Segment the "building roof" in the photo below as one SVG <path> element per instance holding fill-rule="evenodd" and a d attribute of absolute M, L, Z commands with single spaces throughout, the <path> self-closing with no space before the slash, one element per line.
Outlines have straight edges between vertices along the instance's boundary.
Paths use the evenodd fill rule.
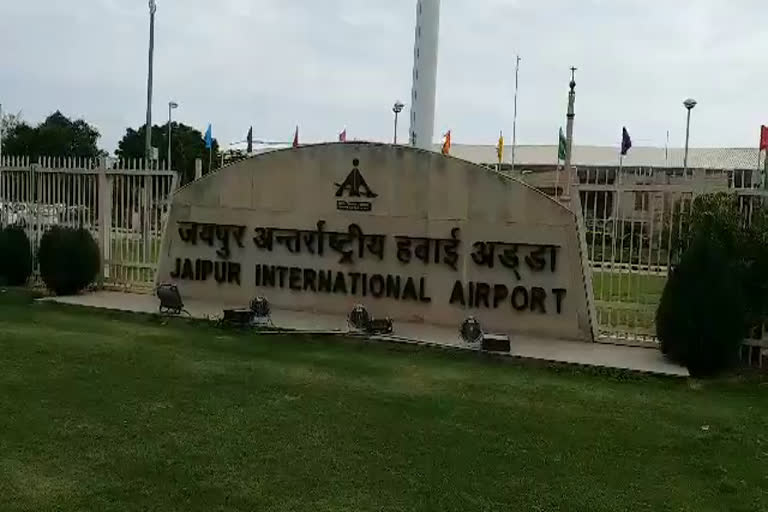
<path fill-rule="evenodd" d="M 758 165 L 758 148 L 689 148 L 688 168 L 699 168 L 724 170 L 741 169 L 756 169 Z M 624 159 L 624 167 L 683 167 L 684 148 L 669 148 L 668 152 L 662 147 L 633 147 Z M 575 145 L 573 151 L 573 164 L 577 166 L 600 166 L 615 167 L 619 165 L 619 148 L 609 146 L 583 146 Z M 516 166 L 553 166 L 557 164 L 557 155 L 558 147 L 554 145 L 518 145 L 516 149 Z M 497 160 L 496 146 L 492 145 L 479 145 L 451 144 L 451 155 L 460 158 L 482 164 L 495 164 Z M 512 146 L 505 146 L 504 163 L 511 164 Z M 441 145 L 435 145 L 435 150 L 440 151 Z"/>
<path fill-rule="evenodd" d="M 755 170 L 758 166 L 758 148 L 690 148 L 688 166 L 692 169 L 735 170 Z M 683 168 L 684 148 L 669 148 L 668 152 L 662 147 L 637 146 L 632 148 L 624 159 L 624 167 L 662 167 Z M 617 167 L 619 163 L 619 148 L 610 146 L 601 146 L 575 145 L 573 151 L 573 165 L 584 167 Z M 555 166 L 557 162 L 557 145 L 518 145 L 516 149 L 516 165 L 522 168 L 526 166 Z M 451 144 L 451 155 L 463 159 L 480 164 L 497 164 L 496 146 L 490 145 Z M 284 144 L 264 145 L 254 144 L 254 153 L 257 154 L 291 146 L 290 142 Z M 504 163 L 511 164 L 512 146 L 505 146 Z M 245 151 L 246 143 L 231 145 L 231 149 Z M 432 147 L 438 153 L 441 149 L 441 145 L 437 144 Z"/>

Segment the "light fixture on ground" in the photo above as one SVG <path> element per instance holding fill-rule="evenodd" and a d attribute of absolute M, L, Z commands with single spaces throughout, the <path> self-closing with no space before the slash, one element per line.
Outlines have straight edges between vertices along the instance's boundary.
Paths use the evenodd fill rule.
<path fill-rule="evenodd" d="M 484 332 L 480 323 L 476 318 L 470 316 L 464 320 L 459 329 L 461 339 L 466 343 L 474 345 L 480 343 L 482 350 L 490 352 L 510 352 L 510 342 L 509 337 L 505 334 L 490 334 Z"/>
<path fill-rule="evenodd" d="M 253 314 L 252 323 L 256 326 L 265 326 L 272 325 L 271 314 L 271 308 L 267 298 L 260 296 L 253 299 L 250 304 L 250 309 Z"/>
<path fill-rule="evenodd" d="M 160 314 L 167 314 L 178 315 L 184 310 L 184 306 L 178 287 L 174 284 L 160 284 L 156 290 L 156 295 L 160 301 L 159 310 Z"/>
<path fill-rule="evenodd" d="M 178 108 L 179 104 L 171 100 L 168 105 L 168 143 L 167 162 L 168 170 L 172 170 L 172 152 L 171 148 L 172 126 L 172 110 Z"/>
<path fill-rule="evenodd" d="M 462 341 L 469 344 L 476 344 L 482 342 L 483 332 L 480 323 L 476 318 L 470 316 L 463 321 L 459 330 Z"/>
<path fill-rule="evenodd" d="M 369 324 L 367 332 L 370 334 L 383 335 L 392 334 L 394 330 L 392 318 L 386 317 L 384 318 L 372 318 Z"/>
<path fill-rule="evenodd" d="M 384 335 L 393 333 L 394 330 L 392 318 L 386 317 L 377 319 L 371 316 L 365 306 L 359 304 L 355 306 L 348 316 L 348 324 L 353 331 L 376 335 Z"/>
<path fill-rule="evenodd" d="M 393 107 L 394 119 L 394 136 L 393 140 L 395 145 L 397 144 L 398 126 L 398 118 L 399 114 L 403 111 L 405 105 L 399 100 L 394 103 Z"/>
<path fill-rule="evenodd" d="M 366 331 L 370 323 L 371 319 L 370 315 L 364 305 L 358 304 L 353 308 L 348 317 L 348 324 L 353 330 L 360 331 Z"/>
<path fill-rule="evenodd" d="M 222 323 L 226 325 L 243 328 L 258 327 L 269 327 L 273 326 L 271 319 L 271 308 L 269 302 L 265 297 L 259 296 L 252 300 L 247 308 L 231 309 L 224 309 L 223 314 Z"/>
<path fill-rule="evenodd" d="M 253 317 L 253 313 L 250 308 L 241 308 L 239 309 L 224 309 L 223 314 L 222 323 L 229 326 L 245 328 L 252 326 Z"/>
<path fill-rule="evenodd" d="M 687 176 L 689 147 L 690 129 L 691 112 L 693 108 L 697 105 L 697 101 L 691 98 L 687 98 L 683 103 L 683 104 L 687 111 L 686 132 L 685 146 L 684 153 L 684 172 L 683 177 Z"/>

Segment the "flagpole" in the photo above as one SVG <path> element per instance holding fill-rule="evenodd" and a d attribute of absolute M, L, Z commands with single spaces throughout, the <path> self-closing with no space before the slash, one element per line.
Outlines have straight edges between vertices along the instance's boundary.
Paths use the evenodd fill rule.
<path fill-rule="evenodd" d="M 575 86 L 576 88 L 575 75 L 576 67 L 570 67 L 572 75 L 569 87 L 566 134 L 566 155 L 565 162 L 566 186 L 566 194 L 570 200 L 572 176 L 572 161 L 573 137 L 575 114 Z"/>
<path fill-rule="evenodd" d="M 210 148 L 209 146 L 209 173 L 213 172 L 212 171 L 212 143 Z"/>
<path fill-rule="evenodd" d="M 763 146 L 763 126 L 761 125 L 759 142 L 757 156 L 757 174 L 760 179 L 760 184 L 761 188 L 765 188 L 766 184 L 768 184 L 768 180 L 766 180 L 766 176 L 761 170 L 761 154 Z M 768 149 L 766 152 L 765 164 L 766 166 L 766 172 L 768 172 Z"/>
<path fill-rule="evenodd" d="M 556 169 L 555 190 L 555 200 L 558 200 L 559 193 L 560 171 L 560 159 L 558 154 Z"/>
<path fill-rule="evenodd" d="M 616 216 L 614 217 L 613 228 L 613 256 L 615 259 L 615 253 L 616 249 L 615 245 L 617 236 L 617 220 L 621 215 L 620 207 L 621 199 L 621 185 L 623 182 L 623 163 L 624 155 L 620 154 L 618 175 L 615 181 L 616 195 Z"/>
<path fill-rule="evenodd" d="M 513 123 L 513 137 L 512 146 L 511 169 L 512 174 L 514 174 L 516 161 L 516 133 L 517 111 L 518 98 L 519 82 L 519 71 L 520 63 L 521 59 L 519 55 L 516 58 L 515 81 L 514 106 Z"/>
<path fill-rule="evenodd" d="M 499 138 L 497 144 L 497 172 L 501 172 L 502 170 L 504 147 L 503 131 L 500 131 Z"/>

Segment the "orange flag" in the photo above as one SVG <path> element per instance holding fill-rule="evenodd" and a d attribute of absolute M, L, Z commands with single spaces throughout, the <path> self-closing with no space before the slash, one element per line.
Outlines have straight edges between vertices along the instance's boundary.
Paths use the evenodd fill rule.
<path fill-rule="evenodd" d="M 450 154 L 451 144 L 451 131 L 449 130 L 444 136 L 444 140 L 442 148 L 442 154 L 444 155 L 448 155 Z"/>

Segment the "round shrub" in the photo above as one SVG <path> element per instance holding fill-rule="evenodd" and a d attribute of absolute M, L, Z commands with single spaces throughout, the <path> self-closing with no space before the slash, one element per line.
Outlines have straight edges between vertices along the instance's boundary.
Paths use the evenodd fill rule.
<path fill-rule="evenodd" d="M 15 226 L 10 226 L 0 230 L 0 280 L 11 286 L 24 286 L 32 272 L 32 255 L 30 242 L 25 232 L 21 227 Z"/>
<path fill-rule="evenodd" d="M 69 228 L 56 226 L 47 231 L 41 238 L 38 255 L 41 277 L 48 289 L 59 295 L 70 295 L 78 293 L 92 283 L 98 274 L 100 262 L 100 252 L 97 244 L 89 231 L 81 228 Z"/>
<path fill-rule="evenodd" d="M 679 265 L 671 274 L 664 289 L 656 316 L 657 334 L 660 340 L 662 352 L 670 359 L 688 368 L 692 376 L 698 377 L 711 376 L 733 365 L 736 361 L 739 347 L 745 335 L 746 314 L 741 270 L 729 253 L 729 249 L 712 237 L 705 234 L 694 239 L 684 254 Z"/>

